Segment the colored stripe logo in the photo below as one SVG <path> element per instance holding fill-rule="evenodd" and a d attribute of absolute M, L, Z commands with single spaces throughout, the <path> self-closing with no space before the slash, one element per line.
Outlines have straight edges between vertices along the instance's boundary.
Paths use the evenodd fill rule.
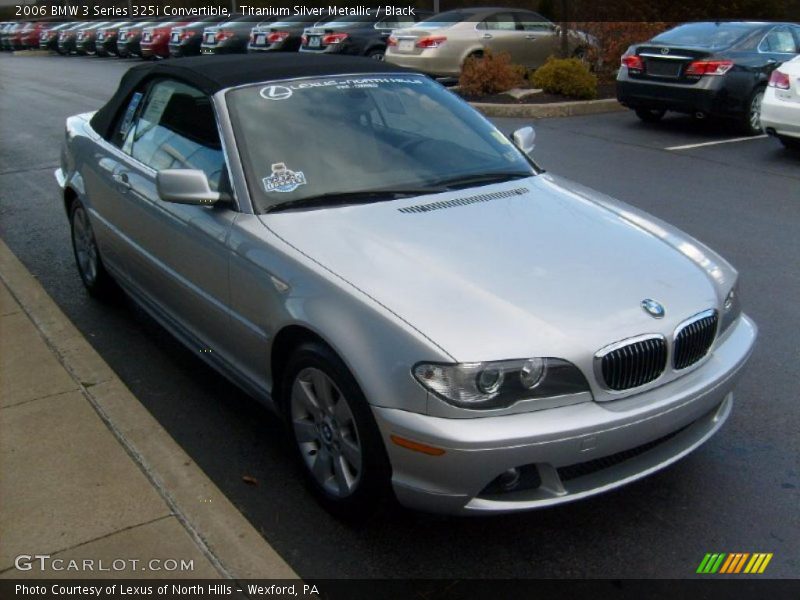
<path fill-rule="evenodd" d="M 697 574 L 762 574 L 773 557 L 773 553 L 707 553 L 696 570 Z"/>

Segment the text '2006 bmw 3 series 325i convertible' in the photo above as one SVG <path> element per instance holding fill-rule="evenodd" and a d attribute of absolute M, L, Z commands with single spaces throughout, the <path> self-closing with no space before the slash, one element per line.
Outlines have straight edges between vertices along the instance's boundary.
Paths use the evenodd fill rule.
<path fill-rule="evenodd" d="M 733 386 L 752 349 L 757 327 L 741 310 L 735 269 L 715 252 L 675 228 L 631 206 L 541 170 L 529 157 L 535 140 L 532 128 L 518 129 L 510 139 L 452 93 L 424 75 L 367 59 L 289 55 L 197 58 L 129 69 L 112 99 L 97 112 L 69 117 L 58 176 L 80 276 L 91 295 L 101 296 L 117 284 L 189 347 L 213 348 L 203 359 L 282 415 L 309 489 L 334 513 L 360 514 L 392 494 L 405 506 L 445 513 L 477 514 L 526 510 L 575 500 L 621 486 L 670 465 L 702 444 L 722 426 L 733 408 Z"/>

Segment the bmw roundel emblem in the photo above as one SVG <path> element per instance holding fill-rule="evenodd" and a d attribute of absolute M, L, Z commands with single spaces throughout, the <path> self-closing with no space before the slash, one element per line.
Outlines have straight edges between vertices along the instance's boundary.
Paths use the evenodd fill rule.
<path fill-rule="evenodd" d="M 669 48 L 665 47 L 664 47 L 660 49 L 661 54 L 665 55 L 669 54 L 670 50 Z"/>
<path fill-rule="evenodd" d="M 641 305 L 644 310 L 653 317 L 657 319 L 663 318 L 665 314 L 665 310 L 662 304 L 650 298 L 642 300 Z"/>

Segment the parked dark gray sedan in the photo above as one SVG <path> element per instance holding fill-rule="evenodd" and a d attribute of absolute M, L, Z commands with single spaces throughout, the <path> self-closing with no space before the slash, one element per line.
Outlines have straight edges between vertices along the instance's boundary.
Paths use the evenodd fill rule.
<path fill-rule="evenodd" d="M 91 295 L 104 296 L 117 284 L 206 361 L 284 417 L 299 466 L 313 492 L 337 514 L 363 515 L 390 491 L 405 505 L 433 511 L 469 514 L 525 510 L 571 501 L 616 488 L 672 464 L 715 434 L 732 412 L 734 385 L 753 348 L 757 328 L 741 310 L 735 269 L 716 253 L 679 230 L 631 206 L 539 169 L 530 158 L 535 135 L 529 126 L 506 137 L 466 103 L 426 76 L 367 59 L 277 53 L 265 56 L 189 58 L 130 69 L 110 102 L 98 111 L 68 118 L 58 177 L 80 277 Z"/>

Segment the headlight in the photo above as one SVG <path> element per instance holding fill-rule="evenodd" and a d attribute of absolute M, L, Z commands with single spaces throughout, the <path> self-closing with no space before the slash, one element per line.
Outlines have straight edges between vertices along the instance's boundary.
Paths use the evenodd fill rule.
<path fill-rule="evenodd" d="M 738 318 L 741 313 L 740 292 L 739 294 L 738 280 L 737 280 L 724 299 L 721 313 L 720 334 L 727 330 L 734 321 Z"/>
<path fill-rule="evenodd" d="M 588 384 L 579 369 L 567 361 L 553 358 L 531 358 L 527 359 L 474 363 L 448 364 L 420 363 L 413 368 L 413 376 L 428 390 L 449 403 L 464 408 L 479 409 L 504 408 L 523 400 L 579 393 L 589 390 Z"/>

